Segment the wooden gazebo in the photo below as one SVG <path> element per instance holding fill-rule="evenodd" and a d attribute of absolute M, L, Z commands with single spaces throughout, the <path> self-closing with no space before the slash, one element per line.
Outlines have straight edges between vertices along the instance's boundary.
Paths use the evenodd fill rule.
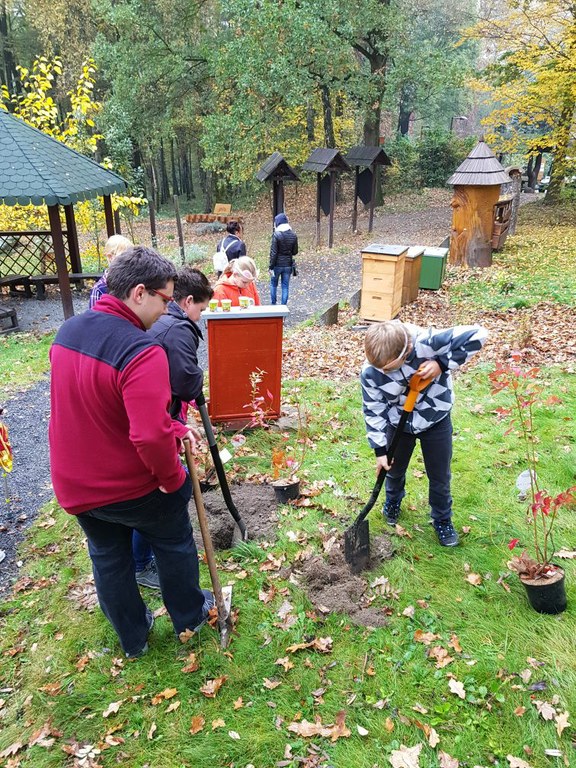
<path fill-rule="evenodd" d="M 0 242 L 5 246 L 0 249 L 0 276 L 9 285 L 10 275 L 17 265 L 24 274 L 11 276 L 26 278 L 26 268 L 32 276 L 39 266 L 26 259 L 15 260 L 11 253 L 10 245 L 24 235 L 33 236 L 47 244 L 54 261 L 48 267 L 55 273 L 60 290 L 65 320 L 74 314 L 69 275 L 82 275 L 82 268 L 73 205 L 77 202 L 102 196 L 108 237 L 116 231 L 110 195 L 125 191 L 128 185 L 123 178 L 6 112 L 0 109 L 0 203 L 8 206 L 21 205 L 47 206 L 50 225 L 50 232 L 0 232 Z M 66 230 L 62 229 L 60 218 L 60 205 L 65 209 Z"/>
<path fill-rule="evenodd" d="M 331 249 L 333 242 L 333 226 L 335 203 L 335 179 L 337 174 L 341 172 L 351 172 L 351 168 L 338 150 L 326 148 L 316 148 L 302 166 L 302 170 L 315 172 L 317 176 L 316 226 L 316 243 L 320 246 L 320 225 L 321 209 L 329 218 L 329 239 L 328 244 Z"/>
<path fill-rule="evenodd" d="M 390 159 L 381 147 L 359 145 L 351 148 L 346 155 L 346 162 L 355 169 L 354 204 L 352 218 L 352 231 L 357 232 L 358 197 L 365 205 L 369 205 L 369 219 L 368 232 L 372 232 L 373 226 L 374 210 L 376 194 L 377 169 L 378 165 L 391 165 Z"/>
<path fill-rule="evenodd" d="M 454 186 L 454 195 L 451 205 L 453 212 L 450 246 L 450 263 L 457 265 L 467 265 L 471 267 L 483 267 L 490 266 L 492 262 L 492 242 L 495 207 L 499 200 L 501 184 L 510 182 L 510 178 L 503 167 L 487 144 L 481 139 L 447 182 Z"/>
<path fill-rule="evenodd" d="M 299 181 L 299 177 L 293 169 L 279 152 L 275 152 L 269 156 L 256 175 L 257 180 L 264 182 L 272 182 L 273 198 L 273 209 L 272 214 L 273 218 L 279 213 L 284 212 L 284 181 Z"/>

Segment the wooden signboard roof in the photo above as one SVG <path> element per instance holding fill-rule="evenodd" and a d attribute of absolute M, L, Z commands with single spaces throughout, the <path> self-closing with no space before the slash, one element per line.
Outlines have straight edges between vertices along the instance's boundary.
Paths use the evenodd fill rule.
<path fill-rule="evenodd" d="M 481 139 L 468 156 L 448 180 L 447 184 L 463 186 L 495 186 L 510 182 L 510 177 L 487 144 Z"/>
<path fill-rule="evenodd" d="M 272 179 L 284 179 L 294 181 L 298 181 L 299 177 L 279 152 L 275 152 L 268 157 L 256 175 L 257 180 L 263 182 Z"/>
<path fill-rule="evenodd" d="M 346 160 L 350 166 L 362 166 L 367 167 L 373 164 L 386 165 L 391 165 L 390 159 L 381 147 L 373 146 L 358 145 L 351 148 L 346 155 Z"/>
<path fill-rule="evenodd" d="M 302 167 L 303 170 L 321 173 L 328 171 L 349 172 L 352 170 L 349 165 L 339 151 L 335 149 L 323 148 L 318 148 L 313 151 L 309 157 L 304 163 Z"/>
<path fill-rule="evenodd" d="M 69 205 L 79 201 L 119 192 L 126 192 L 127 184 L 123 178 L 40 131 L 30 126 L 20 119 L 0 109 L 0 203 L 7 205 Z"/>

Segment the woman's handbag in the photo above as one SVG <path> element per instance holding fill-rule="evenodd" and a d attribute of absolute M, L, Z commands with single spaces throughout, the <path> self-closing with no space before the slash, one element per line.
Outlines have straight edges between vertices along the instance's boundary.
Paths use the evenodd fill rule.
<path fill-rule="evenodd" d="M 293 260 L 292 263 L 292 273 L 291 271 L 292 276 L 298 276 L 298 272 L 297 265 L 295 260 Z"/>

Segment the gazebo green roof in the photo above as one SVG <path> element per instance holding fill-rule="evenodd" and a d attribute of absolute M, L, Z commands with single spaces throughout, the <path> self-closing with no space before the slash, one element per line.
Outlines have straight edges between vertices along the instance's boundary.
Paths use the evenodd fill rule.
<path fill-rule="evenodd" d="M 118 192 L 123 192 L 128 188 L 125 180 L 120 176 L 38 130 L 0 108 L 0 203 L 7 205 L 69 205 L 80 201 Z"/>

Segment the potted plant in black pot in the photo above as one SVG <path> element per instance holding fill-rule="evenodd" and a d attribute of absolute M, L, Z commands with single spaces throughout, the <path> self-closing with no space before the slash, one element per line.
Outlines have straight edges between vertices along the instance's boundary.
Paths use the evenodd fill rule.
<path fill-rule="evenodd" d="M 294 451 L 287 450 L 283 447 L 274 447 L 272 454 L 273 479 L 272 484 L 277 499 L 281 504 L 298 498 L 300 494 L 300 480 L 298 473 L 302 467 L 308 445 L 307 418 L 299 403 L 296 408 L 296 416 L 297 424 L 295 432 L 296 442 L 296 447 Z"/>
<path fill-rule="evenodd" d="M 506 390 L 512 394 L 512 408 L 498 408 L 499 416 L 512 419 L 513 424 L 506 434 L 517 428 L 525 453 L 524 457 L 528 468 L 521 476 L 525 481 L 525 487 L 519 486 L 525 493 L 528 503 L 526 519 L 531 529 L 532 545 L 532 555 L 525 549 L 508 562 L 508 567 L 517 573 L 526 590 L 530 603 L 535 610 L 541 613 L 556 614 L 565 610 L 567 606 L 565 587 L 565 576 L 563 568 L 551 560 L 554 554 L 553 529 L 560 510 L 564 507 L 576 508 L 576 485 L 556 495 L 551 494 L 540 485 L 536 470 L 538 459 L 535 446 L 537 442 L 533 418 L 535 407 L 541 403 L 542 385 L 539 381 L 539 369 L 534 367 L 522 367 L 520 353 L 512 353 L 510 362 L 497 363 L 495 369 L 489 376 L 493 395 Z M 509 542 L 508 546 L 511 551 L 520 545 L 520 539 L 516 538 Z"/>

